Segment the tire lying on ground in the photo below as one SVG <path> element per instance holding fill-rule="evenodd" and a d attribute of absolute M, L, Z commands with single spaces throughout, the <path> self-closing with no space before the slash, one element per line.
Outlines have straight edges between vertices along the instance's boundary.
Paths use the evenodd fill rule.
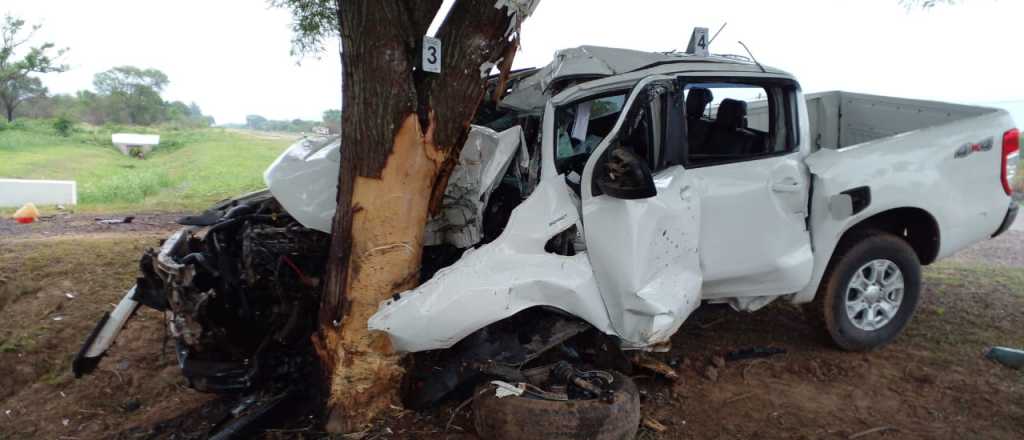
<path fill-rule="evenodd" d="M 909 244 L 900 237 L 881 231 L 864 231 L 841 243 L 827 270 L 814 300 L 808 309 L 809 313 L 818 315 L 816 321 L 822 322 L 836 345 L 847 351 L 866 351 L 875 349 L 887 344 L 897 337 L 909 322 L 917 305 L 921 287 L 921 266 L 917 255 Z"/>
<path fill-rule="evenodd" d="M 473 404 L 476 431 L 479 437 L 485 439 L 590 439 L 605 440 L 634 438 L 640 422 L 640 401 L 636 386 L 631 379 L 617 372 L 612 372 L 615 381 L 611 385 L 615 395 L 610 402 L 598 399 L 561 401 L 547 400 L 524 396 L 512 396 L 496 398 L 494 388 L 490 383 L 478 386 Z"/>

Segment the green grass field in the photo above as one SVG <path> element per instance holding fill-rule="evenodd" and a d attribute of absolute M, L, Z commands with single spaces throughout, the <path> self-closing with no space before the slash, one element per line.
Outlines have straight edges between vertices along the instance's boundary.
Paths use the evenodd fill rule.
<path fill-rule="evenodd" d="M 261 172 L 294 140 L 280 137 L 262 137 L 243 132 L 220 129 L 167 129 L 159 130 L 119 127 L 79 128 L 69 137 L 59 136 L 46 121 L 25 121 L 0 131 L 0 177 L 11 178 L 77 180 L 79 205 L 75 210 L 87 212 L 138 212 L 202 210 L 212 202 L 264 187 Z M 120 131 L 151 132 L 161 134 L 161 145 L 144 159 L 131 158 L 120 154 L 110 143 L 110 132 Z"/>

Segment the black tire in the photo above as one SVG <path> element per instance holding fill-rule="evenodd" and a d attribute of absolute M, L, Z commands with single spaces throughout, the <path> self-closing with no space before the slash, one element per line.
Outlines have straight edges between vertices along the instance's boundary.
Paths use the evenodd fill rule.
<path fill-rule="evenodd" d="M 917 254 L 907 242 L 899 237 L 883 231 L 863 231 L 845 239 L 832 258 L 819 286 L 815 299 L 807 308 L 812 320 L 822 323 L 837 346 L 846 351 L 869 351 L 883 346 L 894 340 L 910 321 L 918 302 L 921 288 L 921 266 Z M 857 292 L 847 292 L 850 282 L 860 269 L 870 262 L 880 260 L 893 262 L 899 269 L 903 278 L 902 299 L 896 311 L 883 326 L 868 330 L 857 326 L 846 309 L 846 296 L 857 297 Z"/>
<path fill-rule="evenodd" d="M 495 395 L 493 385 L 487 384 L 477 388 L 474 409 L 475 427 L 479 438 L 486 439 L 582 439 L 611 440 L 635 438 L 640 420 L 640 398 L 636 387 L 631 379 L 617 372 L 611 372 L 615 378 L 613 383 L 614 397 L 611 402 L 600 400 L 580 400 L 556 401 L 510 396 L 499 399 Z"/>

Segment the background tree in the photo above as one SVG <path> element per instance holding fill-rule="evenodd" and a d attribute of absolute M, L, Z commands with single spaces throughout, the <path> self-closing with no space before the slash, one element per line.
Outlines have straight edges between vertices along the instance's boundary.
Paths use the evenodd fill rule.
<path fill-rule="evenodd" d="M 110 113 L 111 118 L 117 122 L 139 125 L 150 125 L 167 119 L 170 108 L 163 100 L 160 94 L 169 82 L 168 77 L 162 72 L 156 69 L 142 69 L 132 66 L 120 66 L 94 75 L 93 85 L 97 92 L 107 100 L 106 105 Z M 185 116 L 187 112 L 183 111 L 181 116 Z"/>
<path fill-rule="evenodd" d="M 246 128 L 254 130 L 264 130 L 267 122 L 266 118 L 259 115 L 246 115 Z"/>
<path fill-rule="evenodd" d="M 313 341 L 328 377 L 329 431 L 352 431 L 395 402 L 402 371 L 385 335 L 368 333 L 367 320 L 384 298 L 415 286 L 419 274 L 424 228 L 429 213 L 438 211 L 442 195 L 485 88 L 479 66 L 504 59 L 509 67 L 516 50 L 518 26 L 534 8 L 538 0 L 455 0 L 436 35 L 442 42 L 442 73 L 433 75 L 416 69 L 421 39 L 441 6 L 441 0 L 272 0 L 272 4 L 292 9 L 295 53 L 321 49 L 325 40 L 341 34 L 342 90 L 342 143 L 336 212 L 320 318 L 320 329 Z"/>
<path fill-rule="evenodd" d="M 16 109 L 21 103 L 34 98 L 44 97 L 47 93 L 47 88 L 43 86 L 41 80 L 38 78 L 27 76 L 19 76 L 0 82 L 0 103 L 4 109 L 7 120 L 9 122 L 14 120 L 14 113 Z"/>
<path fill-rule="evenodd" d="M 337 109 L 330 109 L 323 112 L 322 121 L 325 127 L 329 129 L 330 133 L 335 134 L 340 133 L 341 127 L 341 111 Z"/>
<path fill-rule="evenodd" d="M 3 103 L 7 120 L 12 122 L 14 115 L 14 108 L 25 99 L 19 97 L 34 96 L 33 92 L 37 92 L 43 87 L 38 79 L 32 82 L 29 75 L 66 71 L 68 66 L 59 63 L 56 58 L 65 53 L 67 49 L 56 49 L 53 43 L 47 42 L 37 46 L 26 46 L 41 26 L 36 24 L 26 29 L 26 22 L 7 14 L 0 25 L 0 95 L 7 97 L 12 105 L 5 99 Z M 17 52 L 25 52 L 19 58 Z M 21 50 L 27 47 L 27 51 Z"/>
<path fill-rule="evenodd" d="M 95 74 L 93 82 L 94 87 L 100 94 L 113 94 L 117 93 L 130 94 L 140 89 L 146 89 L 161 93 L 169 82 L 168 77 L 162 71 L 155 69 L 142 69 L 132 66 L 120 66 Z"/>

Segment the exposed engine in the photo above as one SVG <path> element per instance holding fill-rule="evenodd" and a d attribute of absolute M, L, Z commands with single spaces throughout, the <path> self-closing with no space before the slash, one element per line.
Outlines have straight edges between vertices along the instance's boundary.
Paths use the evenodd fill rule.
<path fill-rule="evenodd" d="M 196 217 L 183 218 L 180 223 L 191 226 L 185 234 L 172 236 L 178 243 L 167 243 L 159 250 L 150 250 L 142 257 L 136 297 L 140 302 L 167 313 L 169 331 L 175 340 L 178 358 L 184 374 L 197 390 L 219 392 L 245 390 L 255 383 L 301 372 L 310 361 L 308 338 L 315 329 L 323 272 L 329 244 L 329 235 L 303 227 L 288 215 L 273 198 L 265 194 L 240 199 Z"/>

